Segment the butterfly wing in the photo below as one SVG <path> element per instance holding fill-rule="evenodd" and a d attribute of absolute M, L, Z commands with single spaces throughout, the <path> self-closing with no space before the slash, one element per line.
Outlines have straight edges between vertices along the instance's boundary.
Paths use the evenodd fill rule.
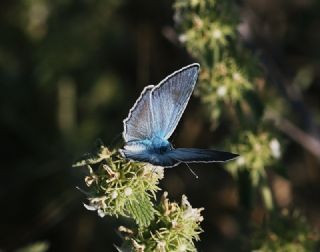
<path fill-rule="evenodd" d="M 126 142 L 135 141 L 144 139 L 152 137 L 154 131 L 153 128 L 151 115 L 150 104 L 150 96 L 151 90 L 155 87 L 152 85 L 148 85 L 150 86 L 145 87 L 140 96 L 137 100 L 132 108 L 130 109 L 128 117 L 123 121 L 124 127 L 123 137 Z"/>
<path fill-rule="evenodd" d="M 136 161 L 151 163 L 151 164 L 164 167 L 172 167 L 177 165 L 182 162 L 178 160 L 177 160 L 166 154 L 161 154 L 149 152 L 148 150 L 142 151 L 135 151 L 123 149 L 120 150 L 121 155 L 129 159 Z"/>
<path fill-rule="evenodd" d="M 121 154 L 127 158 L 132 160 L 150 163 L 154 165 L 159 165 L 165 167 L 172 167 L 177 165 L 181 163 L 191 163 L 195 162 L 199 163 L 203 163 L 224 162 L 235 158 L 239 155 L 228 152 L 206 149 L 187 148 L 183 148 L 173 149 L 164 153 L 160 154 L 149 150 L 142 144 L 138 144 L 132 143 L 132 145 L 129 144 L 126 149 L 120 150 Z"/>
<path fill-rule="evenodd" d="M 194 89 L 198 76 L 200 66 L 196 63 L 187 66 L 175 72 L 167 77 L 163 80 L 156 86 L 152 90 L 150 94 L 151 98 L 151 104 L 152 128 L 154 132 L 155 136 L 167 139 L 171 136 L 177 125 L 186 107 L 192 93 Z"/>
<path fill-rule="evenodd" d="M 239 155 L 228 152 L 213 150 L 208 149 L 186 148 L 178 148 L 172 150 L 165 154 L 167 155 L 171 158 L 177 161 L 188 163 L 197 162 L 207 163 L 216 162 L 224 162 L 235 158 Z"/>

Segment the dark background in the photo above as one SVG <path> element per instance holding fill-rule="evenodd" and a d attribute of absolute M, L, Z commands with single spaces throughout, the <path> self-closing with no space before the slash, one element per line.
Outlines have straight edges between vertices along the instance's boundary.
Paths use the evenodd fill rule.
<path fill-rule="evenodd" d="M 74 188 L 78 185 L 82 186 L 84 170 L 70 167 L 74 159 L 88 150 L 97 138 L 101 138 L 107 146 L 115 147 L 121 144 L 122 122 L 144 86 L 157 83 L 168 74 L 187 64 L 195 62 L 181 45 L 175 40 L 172 1 L 128 0 L 103 0 L 11 1 L 0 1 L 0 126 L 1 151 L 0 216 L 0 250 L 11 251 L 36 241 L 48 241 L 51 251 L 114 251 L 113 245 L 121 242 L 115 231 L 121 221 L 108 217 L 102 219 L 82 206 L 86 197 Z M 249 18 L 255 42 L 274 58 L 278 70 L 290 83 L 300 68 L 308 66 L 312 69 L 311 84 L 302 91 L 300 97 L 305 109 L 312 114 L 312 126 L 298 116 L 292 115 L 297 125 L 319 137 L 319 100 L 320 82 L 319 78 L 320 46 L 320 4 L 316 1 L 272 1 L 262 0 L 237 3 L 244 9 L 241 15 Z M 200 178 L 196 180 L 185 165 L 166 170 L 161 188 L 168 191 L 171 199 L 179 200 L 185 193 L 194 207 L 205 207 L 202 239 L 197 245 L 200 251 L 239 251 L 245 243 L 242 239 L 249 233 L 250 213 L 238 203 L 237 183 L 220 165 L 191 165 Z M 290 181 L 283 178 L 293 191 L 290 203 L 301 207 L 315 226 L 320 226 L 319 206 L 319 160 L 288 138 L 283 162 L 288 169 Z M 198 99 L 193 97 L 172 139 L 174 145 L 188 147 L 206 147 L 223 142 L 226 127 L 233 125 L 222 125 L 213 132 Z"/>

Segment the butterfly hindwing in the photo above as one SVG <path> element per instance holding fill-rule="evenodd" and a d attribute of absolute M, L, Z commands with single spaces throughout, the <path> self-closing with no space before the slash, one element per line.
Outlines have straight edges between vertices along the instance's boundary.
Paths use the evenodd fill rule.
<path fill-rule="evenodd" d="M 173 149 L 165 153 L 161 154 L 146 150 L 148 149 L 142 150 L 133 150 L 135 149 L 127 150 L 122 150 L 122 154 L 126 156 L 129 160 L 130 159 L 142 162 L 146 162 L 165 167 L 172 167 L 177 165 L 182 162 L 185 163 L 192 163 L 194 162 L 201 163 L 224 162 L 235 158 L 239 155 L 228 152 L 207 149 L 187 148 L 179 148 L 177 149 Z"/>
<path fill-rule="evenodd" d="M 145 87 L 140 96 L 134 105 L 130 110 L 128 117 L 123 121 L 124 127 L 123 137 L 126 142 L 135 141 L 152 137 L 154 130 L 152 126 L 152 121 L 150 107 L 150 94 L 154 86 L 150 85 Z"/>
<path fill-rule="evenodd" d="M 186 148 L 178 148 L 170 151 L 165 155 L 167 155 L 174 159 L 178 161 L 187 163 L 198 162 L 208 163 L 213 162 L 224 162 L 233 159 L 239 155 L 228 152 L 214 150 L 208 149 Z"/>
<path fill-rule="evenodd" d="M 177 165 L 182 162 L 178 160 L 177 160 L 166 154 L 151 153 L 148 151 L 134 151 L 123 149 L 122 151 L 121 149 L 121 154 L 127 158 L 133 160 L 143 162 L 152 163 L 150 164 L 166 167 L 172 167 Z"/>

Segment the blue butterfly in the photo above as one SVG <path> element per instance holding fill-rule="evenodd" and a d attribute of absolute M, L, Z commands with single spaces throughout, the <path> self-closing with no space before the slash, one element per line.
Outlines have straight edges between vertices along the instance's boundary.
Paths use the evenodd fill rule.
<path fill-rule="evenodd" d="M 166 167 L 172 167 L 182 163 L 203 162 L 201 163 L 222 162 L 227 161 L 238 156 L 237 154 L 214 150 L 190 148 L 179 148 L 175 149 L 168 140 L 174 131 L 187 105 L 196 83 L 199 73 L 200 65 L 195 63 L 182 68 L 168 76 L 157 85 L 152 85 L 146 86 L 132 108 L 130 109 L 128 117 L 123 121 L 124 127 L 123 137 L 125 141 L 125 147 L 119 151 L 123 157 L 132 160 L 151 163 L 151 164 Z"/>

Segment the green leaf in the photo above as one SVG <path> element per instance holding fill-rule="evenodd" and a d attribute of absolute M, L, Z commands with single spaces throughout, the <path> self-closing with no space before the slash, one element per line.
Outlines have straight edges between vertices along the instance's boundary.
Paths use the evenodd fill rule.
<path fill-rule="evenodd" d="M 128 201 L 128 205 L 127 203 L 126 208 L 127 210 L 129 215 L 133 217 L 133 218 L 140 227 L 145 227 L 149 226 L 154 217 L 155 209 L 154 211 L 153 205 L 150 199 L 144 195 L 138 195 L 132 200 Z"/>

